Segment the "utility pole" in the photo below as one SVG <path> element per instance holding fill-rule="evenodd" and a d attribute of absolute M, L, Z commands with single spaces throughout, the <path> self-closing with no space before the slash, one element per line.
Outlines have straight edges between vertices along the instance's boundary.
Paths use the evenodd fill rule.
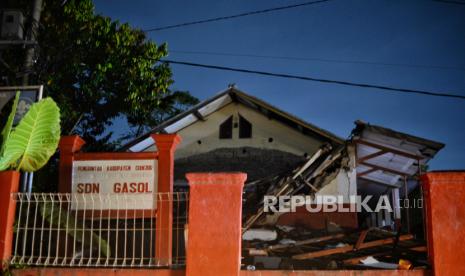
<path fill-rule="evenodd" d="M 38 31 L 39 27 L 40 18 L 42 9 L 43 0 L 34 0 L 32 12 L 32 20 L 31 25 L 29 30 L 30 40 L 34 41 L 37 39 L 36 35 Z M 35 53 L 35 47 L 29 47 L 26 49 L 26 53 L 24 61 L 23 70 L 24 74 L 22 80 L 23 85 L 29 85 L 29 76 L 33 63 L 34 51 Z"/>
<path fill-rule="evenodd" d="M 32 19 L 29 31 L 29 40 L 33 41 L 37 41 L 37 33 L 39 29 L 39 25 L 42 8 L 43 0 L 34 0 L 32 11 Z M 32 46 L 27 48 L 24 60 L 23 69 L 24 74 L 22 78 L 22 84 L 26 86 L 29 85 L 29 77 L 33 64 L 33 60 L 35 52 L 35 48 L 36 47 Z M 24 173 L 22 176 L 22 184 L 21 191 L 31 193 L 32 189 L 33 177 L 33 172 L 29 173 Z"/>

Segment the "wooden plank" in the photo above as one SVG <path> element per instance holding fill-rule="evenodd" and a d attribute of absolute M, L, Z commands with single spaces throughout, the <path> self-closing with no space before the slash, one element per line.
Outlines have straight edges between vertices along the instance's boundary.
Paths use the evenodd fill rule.
<path fill-rule="evenodd" d="M 424 246 L 418 246 L 410 248 L 408 249 L 410 250 L 418 252 L 427 252 L 427 247 L 423 245 Z"/>
<path fill-rule="evenodd" d="M 248 249 L 248 252 L 249 256 L 268 256 L 268 252 L 266 250 L 260 249 L 259 249 L 252 248 Z"/>
<path fill-rule="evenodd" d="M 301 176 L 301 180 L 315 192 L 318 192 L 318 189 L 310 183 L 305 179 L 302 177 Z"/>
<path fill-rule="evenodd" d="M 388 172 L 398 175 L 405 176 L 411 176 L 408 173 L 385 167 L 380 166 L 378 165 L 365 162 L 363 162 L 359 164 L 361 164 L 365 166 L 371 167 L 371 168 Z"/>
<path fill-rule="evenodd" d="M 354 250 L 354 245 L 348 245 L 340 247 L 328 249 L 312 252 L 300 254 L 292 256 L 293 259 L 302 260 L 323 257 L 335 254 L 339 254 L 349 252 Z M 385 239 L 372 241 L 363 243 L 359 245 L 359 250 L 362 249 L 380 246 L 394 243 L 396 240 L 395 236 L 391 238 L 387 238 Z M 399 241 L 413 239 L 413 235 L 407 234 L 409 235 L 402 235 L 399 237 Z"/>
<path fill-rule="evenodd" d="M 385 150 L 380 150 L 374 153 L 370 154 L 369 154 L 365 156 L 361 157 L 356 161 L 359 163 L 361 163 L 373 158 L 386 154 L 384 153 L 389 153 Z"/>
<path fill-rule="evenodd" d="M 360 261 L 369 257 L 372 257 L 385 255 L 389 255 L 393 254 L 393 250 L 386 250 L 386 251 L 375 253 L 365 255 L 348 259 L 343 260 L 343 263 L 346 264 L 355 265 L 360 263 Z M 427 251 L 426 246 L 415 246 L 417 247 L 401 248 L 400 248 L 399 252 L 406 252 L 404 251 L 411 252 L 425 252 Z"/>
<path fill-rule="evenodd" d="M 366 242 L 360 245 L 359 249 L 361 249 L 373 247 L 380 246 L 393 243 L 396 241 L 396 237 L 391 237 L 393 238 L 389 238 L 385 239 Z M 399 236 L 399 241 L 401 241 L 410 240 L 414 238 L 413 235 L 409 234 Z"/>
<path fill-rule="evenodd" d="M 367 235 L 370 230 L 371 229 L 365 229 L 367 230 L 363 230 L 360 235 L 355 245 L 354 246 L 354 250 L 358 250 L 359 249 L 361 245 L 364 241 Z"/>
<path fill-rule="evenodd" d="M 360 177 L 371 173 L 372 172 L 378 171 L 378 169 L 372 168 L 370 169 L 369 169 L 360 173 L 357 173 L 357 177 Z"/>
<path fill-rule="evenodd" d="M 373 257 L 383 255 L 387 255 L 393 252 L 392 251 L 392 250 L 388 251 L 384 251 L 379 253 L 369 254 L 361 256 L 348 259 L 341 261 L 345 264 L 350 265 L 356 265 L 360 263 L 360 261 L 365 259 L 369 257 Z"/>
<path fill-rule="evenodd" d="M 353 245 L 349 245 L 341 247 L 328 249 L 312 252 L 300 254 L 292 256 L 293 259 L 302 260 L 315 258 L 327 256 L 335 254 L 338 254 L 348 252 L 353 250 Z"/>
<path fill-rule="evenodd" d="M 323 154 L 332 149 L 330 145 L 326 145 L 321 148 L 301 167 L 297 171 L 293 176 L 284 183 L 282 187 L 278 187 L 278 192 L 275 191 L 271 194 L 277 197 L 284 195 L 287 195 L 291 193 L 293 189 L 291 185 L 296 179 L 298 177 L 306 170 Z M 264 209 L 262 205 L 255 214 L 248 218 L 243 226 L 242 233 L 246 232 L 264 213 Z"/>
<path fill-rule="evenodd" d="M 356 141 L 355 139 L 355 143 L 364 145 L 386 151 L 412 159 L 416 160 L 425 158 L 423 156 L 417 155 L 413 153 L 407 152 L 393 148 L 388 147 L 370 142 L 361 139 L 357 139 Z"/>
<path fill-rule="evenodd" d="M 330 150 L 331 148 L 330 146 L 326 146 L 322 148 L 321 148 L 314 154 L 312 156 L 297 172 L 297 173 L 293 175 L 292 179 L 294 180 L 304 172 L 309 167 L 323 154 Z"/>

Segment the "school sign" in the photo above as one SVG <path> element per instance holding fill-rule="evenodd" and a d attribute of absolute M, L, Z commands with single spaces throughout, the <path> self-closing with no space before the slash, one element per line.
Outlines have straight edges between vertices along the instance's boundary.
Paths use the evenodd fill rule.
<path fill-rule="evenodd" d="M 153 159 L 142 159 L 138 160 L 78 160 L 73 162 L 72 171 L 72 180 L 71 182 L 73 198 L 73 209 L 94 209 L 101 210 L 108 209 L 117 210 L 121 209 L 128 210 L 144 210 L 156 208 L 156 198 L 158 178 L 157 174 L 158 164 L 157 160 Z"/>

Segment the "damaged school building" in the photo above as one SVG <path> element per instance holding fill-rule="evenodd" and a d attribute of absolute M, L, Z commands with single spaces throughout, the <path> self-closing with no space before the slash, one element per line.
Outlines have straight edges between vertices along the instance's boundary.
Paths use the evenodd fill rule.
<path fill-rule="evenodd" d="M 189 172 L 243 172 L 247 174 L 243 195 L 242 229 L 242 269 L 331 269 L 372 267 L 389 269 L 427 268 L 424 216 L 421 204 L 422 194 L 419 177 L 427 167 L 427 163 L 443 148 L 444 144 L 356 120 L 354 128 L 348 139 L 344 139 L 275 107 L 234 87 L 230 87 L 225 91 L 166 121 L 123 147 L 122 151 L 143 152 L 156 150 L 156 146 L 149 134 L 158 133 L 179 134 L 183 140 L 176 151 L 174 171 L 174 188 L 178 191 L 189 190 L 185 175 Z M 288 196 L 303 195 L 314 197 L 321 195 L 339 196 L 343 198 L 343 205 L 349 206 L 354 203 L 349 200 L 351 196 L 371 196 L 375 201 L 381 196 L 387 196 L 394 211 L 390 213 L 384 209 L 377 212 L 308 212 L 304 206 L 300 206 L 293 212 L 264 212 L 263 196 Z"/>

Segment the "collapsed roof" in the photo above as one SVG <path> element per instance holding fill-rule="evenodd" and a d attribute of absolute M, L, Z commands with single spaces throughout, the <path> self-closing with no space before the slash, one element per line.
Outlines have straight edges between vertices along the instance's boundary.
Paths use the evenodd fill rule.
<path fill-rule="evenodd" d="M 352 142 L 356 145 L 357 175 L 360 183 L 372 183 L 393 188 L 399 188 L 405 181 L 423 170 L 428 161 L 432 159 L 444 146 L 444 144 L 430 140 L 407 134 L 379 126 L 366 123 L 359 120 L 355 122 L 356 126 L 352 132 Z"/>

